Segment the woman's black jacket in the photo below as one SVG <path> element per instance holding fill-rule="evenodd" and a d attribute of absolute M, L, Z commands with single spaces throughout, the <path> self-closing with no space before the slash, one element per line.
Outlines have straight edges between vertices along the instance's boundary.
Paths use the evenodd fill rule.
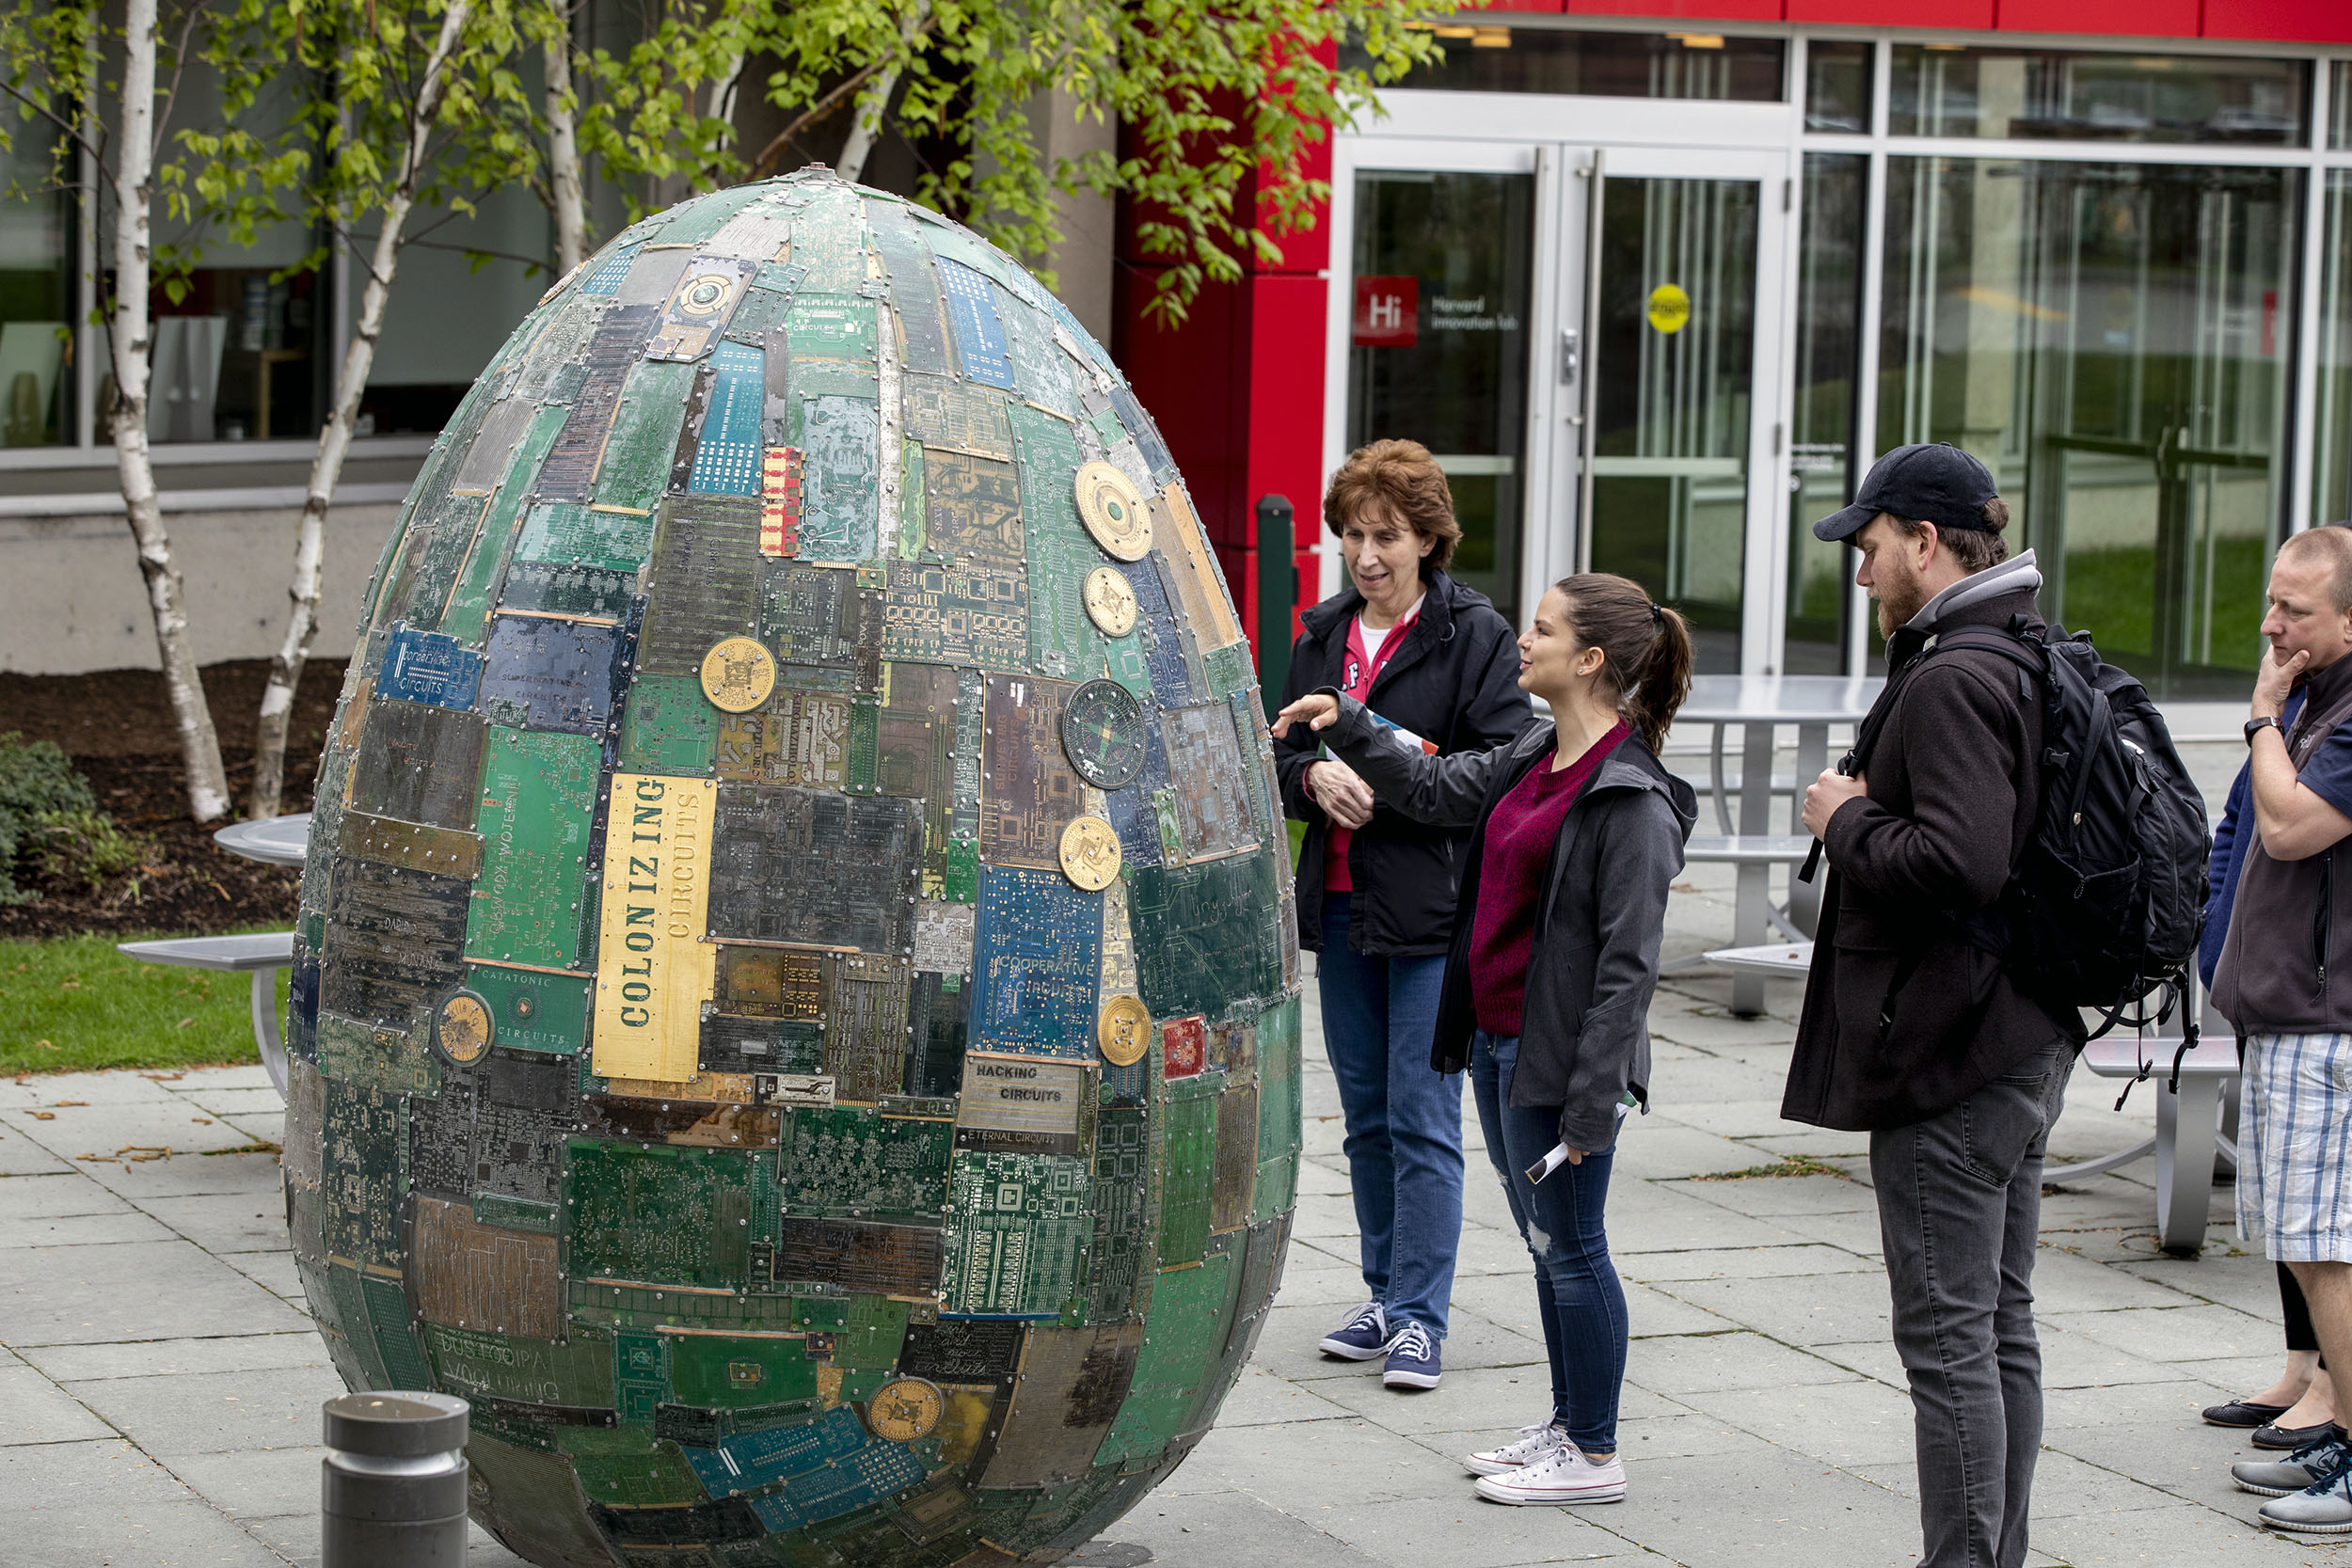
<path fill-rule="evenodd" d="M 1691 784 L 1669 773 L 1638 736 L 1628 736 L 1602 760 L 1567 812 L 1549 859 L 1530 956 L 1510 1105 L 1560 1107 L 1560 1137 L 1571 1147 L 1591 1151 L 1613 1146 L 1619 1104 L 1629 1093 L 1645 1107 L 1651 1057 L 1645 1017 L 1656 989 L 1666 900 L 1697 815 Z M 1444 978 L 1432 1055 L 1437 1071 L 1458 1072 L 1466 1064 L 1476 1019 L 1468 963 L 1485 837 L 1495 806 L 1527 773 L 1552 760 L 1555 732 L 1549 720 L 1532 721 L 1512 747 L 1451 759 L 1424 756 L 1370 723 L 1359 705 L 1342 698 L 1340 720 L 1324 734 L 1384 800 L 1431 823 L 1475 824 Z"/>
<path fill-rule="evenodd" d="M 1530 721 L 1533 705 L 1517 684 L 1518 659 L 1516 635 L 1486 596 L 1433 571 L 1417 618 L 1372 687 L 1370 705 L 1381 717 L 1438 745 L 1440 755 L 1485 751 L 1509 742 Z M 1352 887 L 1348 945 L 1354 952 L 1381 957 L 1425 957 L 1446 953 L 1470 836 L 1466 826 L 1431 826 L 1404 816 L 1384 802 L 1352 837 L 1347 859 Z M 1304 792 L 1304 774 L 1320 754 L 1320 738 L 1300 725 L 1274 743 L 1285 812 L 1309 825 L 1296 872 L 1297 915 L 1301 946 L 1320 950 L 1328 817 Z M 1341 683 L 1350 625 L 1365 605 L 1353 585 L 1305 611 L 1282 699 L 1285 705 L 1311 691 Z"/>

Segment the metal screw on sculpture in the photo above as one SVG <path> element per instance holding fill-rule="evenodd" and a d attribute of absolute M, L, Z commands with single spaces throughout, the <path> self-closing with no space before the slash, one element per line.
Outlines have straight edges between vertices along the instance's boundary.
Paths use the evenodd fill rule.
<path fill-rule="evenodd" d="M 495 356 L 434 447 L 365 598 L 362 634 L 323 761 L 296 943 L 285 1170 L 293 1243 L 311 1310 L 350 1388 L 438 1390 L 469 1400 L 472 1517 L 532 1563 L 771 1562 L 919 1568 L 1053 1560 L 1133 1508 L 1208 1430 L 1263 1323 L 1289 1235 L 1299 1140 L 1299 979 L 1286 841 L 1250 654 L 1207 538 L 1162 439 L 1103 348 L 1013 260 L 932 212 L 815 170 L 695 198 L 632 226 L 552 290 Z"/>

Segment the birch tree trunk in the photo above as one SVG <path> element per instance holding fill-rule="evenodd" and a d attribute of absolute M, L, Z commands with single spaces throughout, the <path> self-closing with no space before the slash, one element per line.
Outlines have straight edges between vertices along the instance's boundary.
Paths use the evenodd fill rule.
<path fill-rule="evenodd" d="M 145 583 L 186 778 L 187 801 L 193 820 L 205 823 L 225 815 L 230 803 L 220 748 L 189 641 L 183 586 L 161 514 L 147 429 L 151 347 L 150 311 L 154 108 L 157 59 L 157 0 L 128 0 L 121 94 L 119 151 L 112 184 L 116 202 L 115 295 L 110 336 L 117 393 L 109 412 L 120 486 Z"/>
<path fill-rule="evenodd" d="M 566 0 L 549 0 L 555 24 L 544 45 L 546 103 L 549 129 L 549 164 L 556 237 L 558 277 L 568 277 L 584 260 L 586 231 L 583 181 L 577 136 L 577 105 L 574 100 L 570 55 L 570 20 Z"/>
<path fill-rule="evenodd" d="M 873 148 L 880 138 L 882 127 L 901 71 L 896 63 L 877 74 L 858 97 L 852 122 L 835 168 L 839 178 L 853 182 L 861 180 Z M 900 47 L 907 47 L 930 24 L 933 0 L 917 0 L 901 29 Z"/>
<path fill-rule="evenodd" d="M 430 138 L 447 91 L 448 69 L 469 15 L 471 0 L 451 0 L 409 117 L 399 179 L 386 206 L 371 260 L 358 319 L 339 372 L 335 403 L 322 432 L 298 524 L 288 626 L 280 647 L 274 658 L 260 714 L 249 816 L 257 819 L 278 816 L 282 791 L 285 750 L 294 697 L 315 632 L 326 513 L 347 452 L 383 323 L 405 222 L 412 209 Z"/>

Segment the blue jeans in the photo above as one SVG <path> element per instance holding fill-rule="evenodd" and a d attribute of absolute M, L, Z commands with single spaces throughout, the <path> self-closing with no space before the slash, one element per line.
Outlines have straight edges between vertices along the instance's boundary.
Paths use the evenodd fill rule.
<path fill-rule="evenodd" d="M 1560 1107 L 1512 1106 L 1507 1102 L 1519 1040 L 1478 1031 L 1474 1037 L 1470 1072 L 1488 1154 L 1502 1182 L 1515 1222 L 1534 1260 L 1536 1291 L 1552 1376 L 1553 1417 L 1576 1446 L 1588 1454 L 1613 1452 L 1629 1324 L 1625 1295 L 1608 1251 L 1603 1214 L 1614 1149 L 1587 1153 L 1579 1164 L 1563 1164 L 1539 1184 L 1530 1183 L 1524 1172 L 1558 1144 Z"/>
<path fill-rule="evenodd" d="M 1325 1041 L 1342 1101 L 1363 1277 L 1371 1298 L 1383 1304 L 1392 1326 L 1409 1319 L 1443 1338 L 1461 1227 L 1462 1192 L 1461 1074 L 1440 1075 L 1429 1067 L 1445 958 L 1438 957 L 1385 958 L 1350 952 L 1347 941 L 1351 894 L 1326 893 L 1318 972 Z"/>

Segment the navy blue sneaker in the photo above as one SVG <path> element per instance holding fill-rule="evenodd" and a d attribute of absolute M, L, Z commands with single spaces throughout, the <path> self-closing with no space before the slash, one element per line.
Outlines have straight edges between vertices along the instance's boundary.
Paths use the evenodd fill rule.
<path fill-rule="evenodd" d="M 1326 1355 L 1356 1361 L 1372 1359 L 1385 1354 L 1393 1337 L 1388 1325 L 1384 1307 L 1379 1302 L 1366 1302 L 1344 1326 L 1323 1338 L 1319 1347 Z"/>
<path fill-rule="evenodd" d="M 1442 1374 L 1439 1344 L 1422 1323 L 1407 1322 L 1390 1344 L 1383 1380 L 1385 1386 L 1423 1390 L 1438 1387 Z"/>

